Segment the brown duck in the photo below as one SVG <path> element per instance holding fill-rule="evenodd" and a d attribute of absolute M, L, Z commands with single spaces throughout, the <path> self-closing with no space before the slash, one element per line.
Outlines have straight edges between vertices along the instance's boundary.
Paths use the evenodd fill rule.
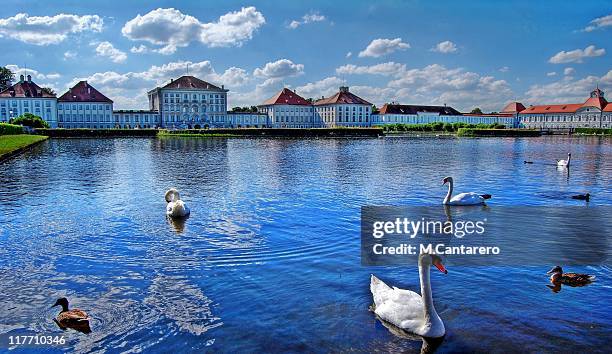
<path fill-rule="evenodd" d="M 552 284 L 556 285 L 561 284 L 572 286 L 583 286 L 588 284 L 595 280 L 595 276 L 587 275 L 589 274 L 571 273 L 564 273 L 562 268 L 560 266 L 556 266 L 546 273 L 551 275 L 550 280 Z"/>
<path fill-rule="evenodd" d="M 91 331 L 89 324 L 90 319 L 86 312 L 82 310 L 74 308 L 69 310 L 69 304 L 67 299 L 63 297 L 58 299 L 52 307 L 61 306 L 62 310 L 57 316 L 54 320 L 59 327 L 64 330 L 68 328 L 74 329 L 80 332 L 85 333 L 90 333 Z"/>

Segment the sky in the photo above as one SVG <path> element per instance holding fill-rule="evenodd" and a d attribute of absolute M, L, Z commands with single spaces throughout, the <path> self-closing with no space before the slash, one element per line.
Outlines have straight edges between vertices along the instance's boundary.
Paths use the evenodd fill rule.
<path fill-rule="evenodd" d="M 0 17 L 0 66 L 7 66 L 19 75 L 26 70 L 40 86 L 49 86 L 60 95 L 79 80 L 86 80 L 115 102 L 115 109 L 148 109 L 146 92 L 182 75 L 190 74 L 228 89 L 228 106 L 258 105 L 284 87 L 294 89 L 305 98 L 318 98 L 336 93 L 339 86 L 349 86 L 351 91 L 379 107 L 386 102 L 427 105 L 450 105 L 464 112 L 480 106 L 484 111 L 500 111 L 506 103 L 516 100 L 526 104 L 581 103 L 597 85 L 612 96 L 612 2 L 608 1 L 324 1 L 95 1 L 48 1 L 44 2 L 4 0 Z"/>

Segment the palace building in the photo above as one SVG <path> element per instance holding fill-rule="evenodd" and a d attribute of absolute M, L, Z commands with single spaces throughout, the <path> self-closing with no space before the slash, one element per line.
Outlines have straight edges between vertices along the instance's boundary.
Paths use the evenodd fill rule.
<path fill-rule="evenodd" d="M 323 97 L 314 102 L 315 114 L 315 122 L 317 126 L 326 127 L 336 127 L 340 126 L 349 127 L 359 127 L 370 126 L 370 118 L 372 111 L 372 104 L 350 92 L 348 86 L 342 86 L 336 94 L 328 98 Z"/>
<path fill-rule="evenodd" d="M 612 104 L 607 102 L 604 96 L 604 92 L 597 88 L 591 92 L 589 98 L 583 103 L 576 103 L 530 106 L 526 108 L 521 103 L 516 113 L 521 127 L 529 128 L 552 129 L 575 128 L 612 128 Z"/>
<path fill-rule="evenodd" d="M 6 89 L 0 92 L 0 122 L 8 122 L 11 118 L 15 118 L 26 113 L 30 113 L 38 116 L 45 120 L 52 129 L 58 127 L 57 114 L 57 98 L 55 94 L 51 94 L 40 87 L 32 81 L 31 75 L 24 76 L 20 74 L 20 80 Z"/>
<path fill-rule="evenodd" d="M 281 91 L 257 107 L 259 112 L 267 115 L 267 119 L 266 126 L 273 128 L 310 128 L 316 126 L 314 119 L 312 103 L 300 96 L 296 92 L 284 87 Z"/>
<path fill-rule="evenodd" d="M 85 81 L 80 81 L 57 99 L 57 109 L 58 123 L 57 127 L 62 128 L 112 128 L 115 126 L 112 120 L 113 108 L 113 101 L 101 93 Z"/>
<path fill-rule="evenodd" d="M 158 111 L 160 115 L 162 128 L 194 128 L 225 127 L 227 110 L 227 90 L 223 85 L 219 87 L 192 76 L 182 76 L 175 80 L 173 79 L 163 87 L 158 87 L 148 92 L 149 106 L 149 111 Z"/>

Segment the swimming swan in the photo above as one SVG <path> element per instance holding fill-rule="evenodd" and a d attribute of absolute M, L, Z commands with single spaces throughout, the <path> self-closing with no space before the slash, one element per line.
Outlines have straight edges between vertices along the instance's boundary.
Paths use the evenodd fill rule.
<path fill-rule="evenodd" d="M 458 194 L 452 198 L 453 187 L 454 185 L 452 177 L 445 177 L 443 180 L 443 185 L 449 182 L 449 186 L 447 194 L 443 202 L 444 205 L 456 205 L 460 206 L 471 205 L 480 205 L 485 204 L 485 200 L 491 198 L 491 194 L 478 194 L 473 192 L 463 193 Z"/>
<path fill-rule="evenodd" d="M 370 289 L 372 293 L 374 302 L 374 313 L 383 320 L 405 331 L 416 334 L 423 337 L 434 338 L 445 336 L 445 327 L 434 307 L 430 282 L 430 266 L 434 266 L 447 275 L 447 271 L 438 256 L 427 254 L 421 254 L 418 262 L 422 297 L 413 291 L 400 289 L 395 287 L 391 288 L 372 274 L 371 279 Z"/>
<path fill-rule="evenodd" d="M 184 217 L 190 215 L 190 210 L 180 198 L 179 192 L 174 188 L 170 188 L 165 194 L 165 199 L 167 203 L 166 214 L 171 217 Z"/>
<path fill-rule="evenodd" d="M 571 158 L 571 153 L 568 153 L 568 157 L 567 160 L 557 160 L 557 166 L 562 167 L 568 167 L 570 166 Z"/>

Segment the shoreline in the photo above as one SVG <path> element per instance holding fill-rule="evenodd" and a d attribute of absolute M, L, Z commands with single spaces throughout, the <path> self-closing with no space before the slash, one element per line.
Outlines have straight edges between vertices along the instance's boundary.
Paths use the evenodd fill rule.
<path fill-rule="evenodd" d="M 49 139 L 49 136 L 31 135 L 0 135 L 0 151 L 1 151 L 5 143 L 9 143 L 15 144 L 13 147 L 7 148 L 7 152 L 0 152 L 0 159 L 0 164 L 15 157 L 32 148 L 40 143 Z M 25 140 L 21 143 L 15 143 L 15 140 Z M 25 139 L 18 139 L 23 138 Z"/>

